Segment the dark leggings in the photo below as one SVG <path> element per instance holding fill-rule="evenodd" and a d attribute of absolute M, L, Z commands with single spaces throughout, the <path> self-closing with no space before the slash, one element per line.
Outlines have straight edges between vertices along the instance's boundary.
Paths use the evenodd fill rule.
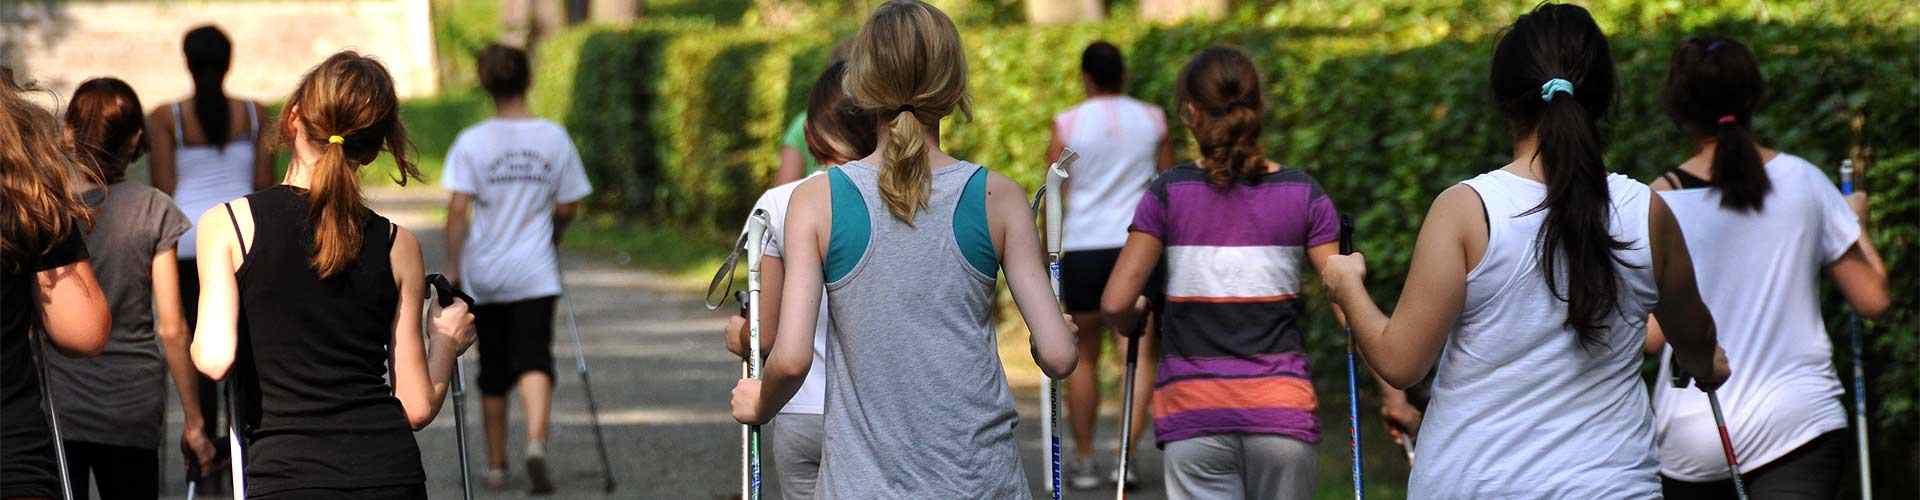
<path fill-rule="evenodd" d="M 1785 455 L 1742 476 L 1750 497 L 1763 500 L 1780 499 L 1806 499 L 1831 500 L 1838 496 L 1847 455 L 1852 449 L 1851 442 L 1845 429 L 1825 433 Z M 1680 481 L 1662 476 L 1662 484 L 1665 497 L 1669 499 L 1735 499 L 1736 494 L 1730 479 L 1703 483 Z"/>
<path fill-rule="evenodd" d="M 64 441 L 67 463 L 71 477 L 74 498 L 90 498 L 89 485 L 89 475 L 100 487 L 100 497 L 106 499 L 157 498 L 159 493 L 159 458 L 157 449 L 119 446 L 68 440 Z"/>
<path fill-rule="evenodd" d="M 374 500 L 424 500 L 428 497 L 423 483 L 411 485 L 358 488 L 302 488 L 282 491 L 266 495 L 254 495 L 250 497 L 259 500 L 328 500 L 341 499 Z"/>

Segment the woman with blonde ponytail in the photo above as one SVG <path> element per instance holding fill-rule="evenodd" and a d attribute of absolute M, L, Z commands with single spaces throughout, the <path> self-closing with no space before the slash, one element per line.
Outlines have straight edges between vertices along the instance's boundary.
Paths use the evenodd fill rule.
<path fill-rule="evenodd" d="M 420 328 L 425 283 L 421 251 L 414 235 L 363 206 L 355 170 L 388 151 L 401 173 L 400 184 L 419 175 L 408 158 L 409 146 L 398 113 L 391 76 L 380 63 L 349 51 L 334 55 L 309 72 L 289 99 L 278 123 L 280 145 L 294 153 L 283 184 L 216 206 L 200 216 L 198 269 L 203 286 L 191 356 L 201 373 L 236 386 L 239 431 L 244 448 L 248 498 L 425 498 L 424 475 L 412 433 L 432 422 L 446 396 L 457 356 L 473 343 L 472 318 L 462 301 L 435 313 L 431 339 L 423 344 Z M 385 380 L 391 362 L 392 386 Z"/>
<path fill-rule="evenodd" d="M 733 392 L 733 416 L 745 424 L 767 423 L 792 398 L 808 374 L 823 283 L 833 330 L 827 345 L 836 361 L 827 365 L 824 457 L 817 490 L 822 498 L 1030 498 L 1013 433 L 1018 417 L 996 350 L 992 322 L 996 280 L 1003 266 L 1016 302 L 1032 333 L 1034 356 L 1045 373 L 1060 379 L 1072 371 L 1076 360 L 1072 331 L 1053 298 L 1040 258 L 1040 245 L 1023 190 L 1011 180 L 945 154 L 939 147 L 939 119 L 956 112 L 968 113 L 966 66 L 956 29 L 946 14 L 922 2 L 895 0 L 878 7 L 854 41 L 843 84 L 855 105 L 878 120 L 877 151 L 802 182 L 789 205 L 783 242 L 785 270 L 778 331 L 761 380 L 741 380 Z"/>

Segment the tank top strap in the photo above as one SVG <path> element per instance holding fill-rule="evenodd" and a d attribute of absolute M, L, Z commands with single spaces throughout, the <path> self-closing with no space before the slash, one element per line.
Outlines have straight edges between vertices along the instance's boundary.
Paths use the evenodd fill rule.
<path fill-rule="evenodd" d="M 231 205 L 231 202 L 226 202 L 221 205 L 223 205 L 232 225 L 236 239 L 242 252 L 243 259 L 248 252 L 245 238 L 241 233 L 236 215 Z"/>
<path fill-rule="evenodd" d="M 182 123 L 181 110 L 179 103 L 175 102 L 170 105 L 171 112 L 173 135 L 176 147 L 184 144 L 185 140 Z"/>

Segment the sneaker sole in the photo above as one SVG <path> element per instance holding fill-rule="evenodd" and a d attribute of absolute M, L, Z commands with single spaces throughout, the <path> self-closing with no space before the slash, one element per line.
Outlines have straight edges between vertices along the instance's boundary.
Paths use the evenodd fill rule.
<path fill-rule="evenodd" d="M 548 475 L 544 459 L 536 457 L 527 459 L 526 463 L 530 484 L 529 494 L 539 496 L 549 495 L 554 492 L 554 487 Z"/>

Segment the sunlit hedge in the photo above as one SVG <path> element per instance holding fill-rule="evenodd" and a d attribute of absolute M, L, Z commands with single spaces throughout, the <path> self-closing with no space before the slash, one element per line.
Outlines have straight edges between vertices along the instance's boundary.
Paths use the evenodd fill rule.
<path fill-rule="evenodd" d="M 1449 185 L 1506 162 L 1510 144 L 1483 88 L 1498 23 L 1488 13 L 1374 12 L 1363 1 L 1352 6 L 1365 23 L 1295 8 L 1213 24 L 1162 26 L 1117 22 L 1061 27 L 961 27 L 972 73 L 973 122 L 945 121 L 943 143 L 954 155 L 987 165 L 1031 186 L 1038 179 L 1050 116 L 1079 100 L 1078 51 L 1100 38 L 1119 44 L 1128 57 L 1131 95 L 1169 107 L 1175 74 L 1191 53 L 1216 43 L 1242 46 L 1263 67 L 1270 97 L 1265 142 L 1278 161 L 1309 170 L 1358 222 L 1360 248 L 1371 256 L 1376 297 L 1390 299 L 1397 294 L 1418 224 L 1434 196 Z M 1920 339 L 1916 339 L 1916 224 L 1920 185 L 1920 56 L 1915 55 L 1916 26 L 1900 17 L 1837 21 L 1808 13 L 1819 7 L 1795 1 L 1774 14 L 1678 11 L 1678 4 L 1603 12 L 1603 7 L 1631 2 L 1596 2 L 1623 79 L 1610 127 L 1609 167 L 1645 180 L 1685 159 L 1690 145 L 1657 107 L 1657 95 L 1671 48 L 1687 35 L 1709 31 L 1733 36 L 1756 48 L 1773 93 L 1754 126 L 1767 143 L 1832 170 L 1853 146 L 1871 148 L 1877 161 L 1862 185 L 1875 192 L 1876 238 L 1892 267 L 1896 301 L 1893 315 L 1874 324 L 1870 345 L 1877 432 L 1891 443 L 1913 443 Z M 690 24 L 660 24 L 618 29 L 587 27 L 562 34 L 539 48 L 535 106 L 570 128 L 600 189 L 599 203 L 642 221 L 702 226 L 735 224 L 776 169 L 778 134 L 803 105 L 804 95 L 835 39 L 854 30 L 851 20 L 836 29 L 784 32 Z M 1884 448 L 1895 464 L 1914 462 L 1912 446 Z M 1834 333 L 1840 336 L 1838 302 L 1828 301 Z M 1178 129 L 1175 142 L 1186 157 L 1190 140 Z M 1514 9 L 1501 6 L 1494 15 L 1509 20 Z M 1314 342 L 1332 354 L 1339 342 Z"/>

